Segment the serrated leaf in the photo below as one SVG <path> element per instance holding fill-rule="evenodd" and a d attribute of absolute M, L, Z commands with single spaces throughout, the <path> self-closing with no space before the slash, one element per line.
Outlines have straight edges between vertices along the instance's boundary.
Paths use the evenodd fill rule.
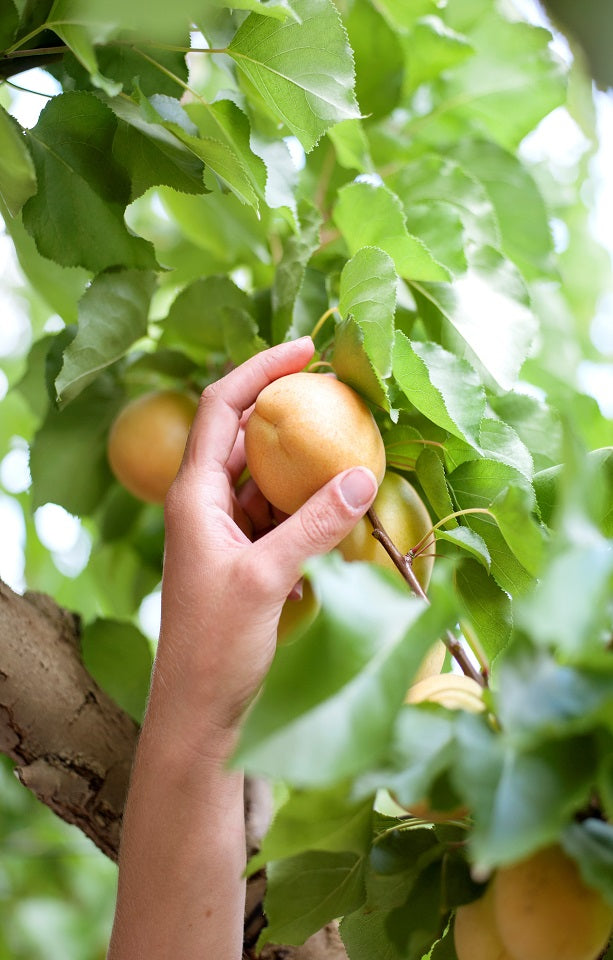
<path fill-rule="evenodd" d="M 265 909 L 269 924 L 262 934 L 261 941 L 285 944 L 300 944 L 330 921 L 345 914 L 357 910 L 364 901 L 364 858 L 351 853 L 314 851 L 268 865 L 267 873 L 267 892 L 265 900 Z"/>
<path fill-rule="evenodd" d="M 334 349 L 331 361 L 338 378 L 349 385 L 373 404 L 391 413 L 387 387 L 381 378 L 366 350 L 365 343 L 365 335 L 361 326 L 350 316 L 336 327 Z M 394 412 L 393 419 L 398 415 Z"/>
<path fill-rule="evenodd" d="M 483 456 L 498 460 L 519 470 L 527 480 L 531 480 L 534 473 L 534 465 L 532 456 L 515 431 L 511 426 L 503 421 L 494 419 L 490 417 L 484 417 L 481 422 L 479 431 L 480 451 Z"/>
<path fill-rule="evenodd" d="M 297 786 L 325 786 L 367 768 L 384 748 L 395 716 L 414 673 L 426 652 L 456 615 L 445 587 L 438 596 L 435 588 L 431 607 L 406 593 L 402 584 L 386 577 L 370 564 L 343 563 L 335 553 L 308 563 L 308 573 L 321 605 L 319 616 L 298 642 L 279 649 L 263 690 L 247 718 L 234 762 L 250 772 L 283 779 Z M 307 686 L 298 678 L 311 677 Z M 290 688 L 294 693 L 290 699 L 285 692 Z M 325 672 L 316 665 L 326 662 Z"/>
<path fill-rule="evenodd" d="M 0 197 L 13 217 L 17 215 L 26 201 L 37 192 L 37 180 L 33 161 L 28 150 L 23 132 L 16 120 L 8 114 L 4 108 L 0 105 L 0 140 L 2 147 L 0 154 Z"/>
<path fill-rule="evenodd" d="M 506 541 L 524 567 L 535 577 L 539 576 L 542 568 L 546 543 L 546 533 L 533 517 L 534 503 L 534 495 L 524 487 L 510 485 L 493 500 L 489 507 Z"/>
<path fill-rule="evenodd" d="M 367 138 L 360 118 L 342 121 L 333 126 L 327 134 L 334 146 L 338 163 L 345 168 L 357 170 L 361 173 L 367 173 L 373 171 L 373 163 Z"/>
<path fill-rule="evenodd" d="M 531 454 L 536 468 L 540 470 L 558 463 L 561 457 L 561 444 L 562 434 L 559 414 L 543 400 L 524 394 L 510 392 L 503 395 L 490 398 L 490 404 L 498 416 L 513 427 Z"/>
<path fill-rule="evenodd" d="M 356 94 L 362 113 L 365 117 L 373 116 L 381 119 L 391 112 L 398 104 L 402 91 L 404 53 L 397 31 L 391 27 L 376 5 L 366 0 L 355 0 L 351 5 L 343 10 L 343 18 L 355 59 L 356 71 Z"/>
<path fill-rule="evenodd" d="M 301 142 L 306 151 L 310 151 L 330 126 L 339 121 L 360 116 L 353 90 L 354 72 L 351 51 L 337 11 L 331 0 L 294 0 L 292 7 L 301 23 L 284 22 L 280 24 L 258 14 L 251 14 L 238 31 L 227 50 L 269 106 Z"/>
<path fill-rule="evenodd" d="M 35 436 L 31 447 L 30 464 L 32 479 L 32 501 L 34 509 L 48 502 L 57 503 L 73 514 L 81 516 L 90 514 L 98 504 L 111 482 L 111 475 L 106 456 L 106 442 L 108 430 L 121 405 L 122 395 L 108 375 L 102 375 L 61 412 L 51 407 L 42 425 Z"/>
<path fill-rule="evenodd" d="M 131 183 L 130 200 L 132 201 L 147 191 L 150 187 L 165 184 L 176 190 L 188 193 L 202 193 L 206 190 L 203 181 L 203 162 L 176 137 L 149 113 L 146 117 L 141 106 L 125 97 L 119 97 L 107 102 L 120 121 L 113 143 L 113 155 L 128 172 Z"/>
<path fill-rule="evenodd" d="M 68 403 L 98 376 L 100 372 L 122 357 L 131 345 L 146 334 L 149 308 L 155 282 L 154 274 L 144 271 L 116 271 L 99 274 L 86 291 L 79 305 L 79 327 L 75 338 L 65 350 L 63 366 L 55 382 L 58 398 L 63 403 Z"/>
<path fill-rule="evenodd" d="M 516 268 L 492 248 L 484 248 L 470 253 L 468 271 L 451 285 L 430 285 L 412 284 L 420 310 L 426 320 L 439 329 L 442 318 L 448 323 L 446 339 L 456 352 L 479 364 L 495 385 L 505 390 L 511 389 L 528 354 L 537 329 L 537 322 L 529 306 L 529 300 L 525 286 Z"/>
<path fill-rule="evenodd" d="M 443 465 L 435 449 L 427 447 L 421 450 L 415 465 L 415 470 L 420 484 L 430 504 L 439 520 L 452 514 L 455 509 L 450 494 Z M 457 519 L 451 518 L 445 526 L 457 527 Z"/>
<path fill-rule="evenodd" d="M 269 17 L 284 21 L 289 18 L 299 22 L 299 17 L 288 0 L 231 0 L 210 0 L 214 6 L 229 7 L 233 9 L 248 10 Z"/>
<path fill-rule="evenodd" d="M 449 69 L 474 55 L 474 48 L 468 38 L 447 26 L 441 18 L 430 14 L 420 18 L 415 24 L 410 36 L 405 42 L 408 57 L 407 86 L 410 91 L 415 90 L 420 84 L 433 80 Z"/>
<path fill-rule="evenodd" d="M 358 251 L 345 265 L 341 273 L 339 293 L 339 313 L 346 319 L 350 314 L 364 332 L 364 349 L 381 378 L 387 378 L 391 372 L 392 349 L 394 328 L 394 316 L 396 305 L 396 291 L 398 280 L 392 259 L 383 251 L 371 246 Z"/>
<path fill-rule="evenodd" d="M 400 388 L 413 405 L 429 419 L 454 435 L 476 445 L 480 425 L 485 409 L 485 393 L 478 376 L 467 361 L 458 358 L 435 343 L 411 341 L 399 330 L 394 342 L 393 366 L 394 376 Z"/>
<path fill-rule="evenodd" d="M 222 308 L 223 320 L 223 332 L 228 356 L 233 363 L 238 365 L 265 349 L 267 345 L 259 335 L 257 325 L 253 317 L 244 309 L 240 309 L 234 306 L 227 306 Z"/>
<path fill-rule="evenodd" d="M 152 658 L 149 642 L 132 623 L 113 620 L 98 619 L 84 627 L 81 639 L 81 646 L 84 665 L 98 683 L 117 703 L 124 710 L 140 723 L 143 718 L 150 681 Z"/>
<path fill-rule="evenodd" d="M 405 960 L 406 953 L 400 950 L 389 938 L 387 927 L 390 911 L 367 909 L 363 912 L 355 913 L 343 918 L 339 930 L 348 955 L 353 960 L 371 960 L 375 957 L 379 960 Z"/>
<path fill-rule="evenodd" d="M 89 74 L 93 85 L 102 90 L 110 97 L 118 96 L 122 88 L 122 84 L 105 76 L 100 72 L 95 49 L 91 39 L 86 29 L 78 24 L 63 23 L 58 19 L 54 25 L 54 31 L 63 41 Z"/>
<path fill-rule="evenodd" d="M 355 182 L 340 188 L 332 216 L 343 236 L 351 255 L 355 254 L 363 247 L 372 246 L 380 248 L 391 256 L 399 275 L 408 279 L 437 281 L 450 278 L 447 269 L 437 262 L 423 242 L 408 233 L 405 216 L 399 198 L 386 187 L 364 182 Z"/>
<path fill-rule="evenodd" d="M 319 213 L 313 206 L 303 206 L 300 211 L 300 228 L 298 233 L 291 235 L 285 243 L 282 257 L 276 269 L 272 292 L 272 343 L 278 343 L 286 339 L 294 321 L 294 312 L 298 296 L 303 283 L 307 264 L 319 244 L 319 232 L 322 220 Z M 315 326 L 315 318 L 310 330 Z"/>
<path fill-rule="evenodd" d="M 518 157 L 494 143 L 486 141 L 465 140 L 451 151 L 466 170 L 479 180 L 493 204 L 501 236 L 501 249 L 520 269 L 529 280 L 550 273 L 554 270 L 553 253 L 553 242 L 546 205 L 531 174 Z"/>
<path fill-rule="evenodd" d="M 487 545 L 481 536 L 471 529 L 463 526 L 459 526 L 451 530 L 446 530 L 439 528 L 436 532 L 436 538 L 442 540 L 449 542 L 459 547 L 477 559 L 485 568 L 489 572 L 491 564 L 491 559 Z"/>
<path fill-rule="evenodd" d="M 160 340 L 161 345 L 184 349 L 190 357 L 204 362 L 210 351 L 223 351 L 227 348 L 224 332 L 224 312 L 227 308 L 248 312 L 249 304 L 249 297 L 225 276 L 210 276 L 193 282 L 181 292 L 172 304 L 167 316 L 162 322 L 163 330 Z"/>
<path fill-rule="evenodd" d="M 510 640 L 513 623 L 512 604 L 509 596 L 486 571 L 483 565 L 473 560 L 464 560 L 456 571 L 455 578 L 456 588 L 465 608 L 468 624 L 463 617 L 460 625 L 470 641 L 474 632 L 480 646 L 491 664 L 506 647 Z"/>
<path fill-rule="evenodd" d="M 157 266 L 152 245 L 128 232 L 123 219 L 124 209 L 129 200 L 129 183 L 123 170 L 111 159 L 117 121 L 112 112 L 92 94 L 73 92 L 55 96 L 43 110 L 35 127 L 28 131 L 28 141 L 31 147 L 38 178 L 46 183 L 46 190 L 30 198 L 23 209 L 23 223 L 35 240 L 39 252 L 64 266 L 81 266 L 96 272 L 115 266 L 145 269 Z"/>
<path fill-rule="evenodd" d="M 250 873 L 271 861 L 280 860 L 310 850 L 320 850 L 332 852 L 351 852 L 361 855 L 367 852 L 370 845 L 372 826 L 372 798 L 356 802 L 349 797 L 346 784 L 326 790 L 306 790 L 291 791 L 287 801 L 276 814 L 259 853 L 248 863 Z"/>

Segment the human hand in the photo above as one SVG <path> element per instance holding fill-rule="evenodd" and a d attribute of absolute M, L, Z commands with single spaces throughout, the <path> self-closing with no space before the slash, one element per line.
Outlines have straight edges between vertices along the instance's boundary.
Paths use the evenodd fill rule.
<path fill-rule="evenodd" d="M 166 721 L 177 723 L 183 737 L 209 736 L 211 728 L 233 735 L 243 711 L 260 686 L 271 663 L 276 643 L 276 630 L 282 606 L 301 575 L 302 566 L 309 556 L 329 552 L 343 539 L 370 506 L 378 489 L 374 475 L 365 468 L 354 468 L 336 476 L 295 513 L 253 542 L 245 533 L 247 517 L 257 531 L 268 524 L 269 510 L 251 482 L 237 498 L 234 487 L 245 465 L 242 420 L 264 386 L 281 376 L 300 371 L 313 355 L 313 343 L 308 337 L 263 351 L 205 390 L 191 431 L 181 468 L 166 500 L 166 540 L 162 597 L 162 625 L 150 702 Z"/>

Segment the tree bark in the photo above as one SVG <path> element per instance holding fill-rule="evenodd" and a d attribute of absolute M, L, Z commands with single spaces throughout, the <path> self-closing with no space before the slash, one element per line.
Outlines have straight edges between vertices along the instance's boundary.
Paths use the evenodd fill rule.
<path fill-rule="evenodd" d="M 79 827 L 115 863 L 118 857 L 122 815 L 139 727 L 97 684 L 81 662 L 79 617 L 63 609 L 47 596 L 30 592 L 20 597 L 0 580 L 0 750 L 15 762 L 18 779 L 61 818 Z M 347 960 L 336 926 L 331 923 L 301 947 L 267 946 L 260 955 L 263 960 Z M 245 799 L 248 855 L 255 853 L 269 825 L 272 810 L 269 790 L 262 781 L 247 781 Z M 265 891 L 265 875 L 263 871 L 249 879 L 246 904 L 245 957 L 254 957 L 253 946 L 265 924 L 262 903 Z"/>

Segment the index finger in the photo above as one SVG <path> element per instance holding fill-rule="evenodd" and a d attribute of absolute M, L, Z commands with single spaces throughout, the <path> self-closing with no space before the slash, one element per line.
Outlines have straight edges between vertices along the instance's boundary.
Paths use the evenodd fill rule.
<path fill-rule="evenodd" d="M 184 456 L 184 465 L 199 470 L 225 471 L 237 437 L 241 416 L 255 401 L 262 389 L 278 378 L 301 370 L 314 353 L 314 346 L 310 336 L 277 345 L 256 355 L 204 390 L 190 432 Z"/>

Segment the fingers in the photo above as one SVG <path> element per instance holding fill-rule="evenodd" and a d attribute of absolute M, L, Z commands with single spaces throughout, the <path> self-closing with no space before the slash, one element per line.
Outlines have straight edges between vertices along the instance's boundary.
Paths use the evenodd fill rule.
<path fill-rule="evenodd" d="M 280 344 L 258 354 L 238 367 L 223 378 L 205 389 L 191 429 L 184 457 L 184 465 L 200 470 L 224 470 L 231 455 L 238 435 L 241 416 L 253 403 L 262 389 L 277 378 L 301 370 L 313 354 L 314 347 L 310 338 L 306 337 L 299 340 Z"/>
<path fill-rule="evenodd" d="M 300 576 L 305 561 L 312 556 L 329 552 L 347 535 L 372 504 L 377 491 L 377 482 L 373 473 L 366 468 L 358 467 L 341 473 L 323 487 L 296 512 L 255 544 L 253 550 L 262 553 L 261 562 L 271 571 L 280 593 L 288 594 Z"/>

